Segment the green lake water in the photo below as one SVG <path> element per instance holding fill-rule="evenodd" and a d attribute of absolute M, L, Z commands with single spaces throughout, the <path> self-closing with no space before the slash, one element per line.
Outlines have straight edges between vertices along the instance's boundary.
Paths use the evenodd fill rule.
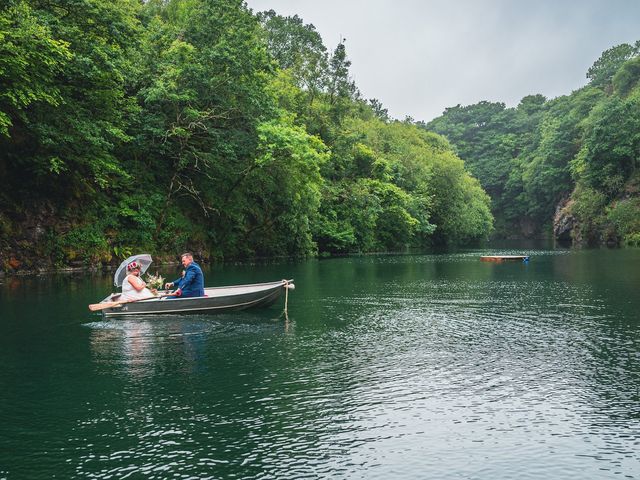
<path fill-rule="evenodd" d="M 439 255 L 384 255 L 252 265 L 215 266 L 206 271 L 206 286 L 253 283 L 294 277 L 296 288 L 289 296 L 288 319 L 282 316 L 283 301 L 266 310 L 221 314 L 106 320 L 86 308 L 111 292 L 110 275 L 84 274 L 5 278 L 0 285 L 0 479 L 205 479 L 291 479 L 312 478 L 387 479 L 577 479 L 640 478 L 640 250 L 502 250 L 498 253 L 531 254 L 530 263 L 480 263 L 478 251 Z M 159 272 L 172 277 L 173 266 Z"/>

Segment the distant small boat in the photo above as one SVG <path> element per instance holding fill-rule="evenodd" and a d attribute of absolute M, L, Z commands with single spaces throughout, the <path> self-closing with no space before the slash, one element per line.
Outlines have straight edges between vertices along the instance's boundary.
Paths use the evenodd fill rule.
<path fill-rule="evenodd" d="M 498 263 L 506 261 L 517 261 L 528 262 L 530 257 L 529 256 L 513 255 L 495 255 L 491 256 L 481 256 L 479 260 L 486 262 L 496 262 Z"/>
<path fill-rule="evenodd" d="M 295 288 L 292 280 L 283 280 L 274 282 L 242 285 L 205 288 L 205 296 L 169 299 L 168 295 L 139 300 L 120 300 L 121 293 L 111 294 L 100 302 L 89 306 L 92 311 L 102 311 L 103 315 L 108 316 L 142 315 L 159 314 L 218 313 L 251 308 L 267 307 L 273 304 L 281 295 L 284 291 Z"/>

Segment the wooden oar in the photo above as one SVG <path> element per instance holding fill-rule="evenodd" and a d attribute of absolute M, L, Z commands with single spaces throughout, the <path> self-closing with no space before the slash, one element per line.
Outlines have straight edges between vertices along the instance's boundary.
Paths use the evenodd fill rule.
<path fill-rule="evenodd" d="M 109 302 L 103 302 L 89 305 L 89 310 L 93 311 L 97 311 L 110 308 L 116 307 L 125 304 L 137 302 L 145 300 L 157 299 L 165 297 L 176 296 L 176 293 L 167 294 L 156 296 L 152 296 L 138 299 L 124 300 Z"/>

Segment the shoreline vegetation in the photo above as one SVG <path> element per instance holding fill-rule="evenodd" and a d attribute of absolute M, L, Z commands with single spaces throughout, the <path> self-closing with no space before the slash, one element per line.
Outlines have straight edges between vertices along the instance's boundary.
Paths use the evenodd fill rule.
<path fill-rule="evenodd" d="M 491 102 L 452 107 L 431 122 L 392 119 L 379 99 L 364 99 L 350 75 L 346 40 L 329 49 L 312 24 L 271 11 L 254 13 L 240 0 L 94 0 L 59 5 L 33 0 L 12 0 L 0 8 L 0 174 L 5 186 L 0 195 L 0 268 L 6 275 L 20 272 L 104 269 L 139 251 L 168 260 L 189 249 L 204 263 L 275 257 L 307 257 L 476 245 L 490 237 L 552 238 L 575 245 L 640 245 L 640 72 L 639 43 L 618 45 L 604 52 L 587 73 L 588 85 L 568 95 L 549 100 L 539 94 L 525 97 L 515 109 Z"/>

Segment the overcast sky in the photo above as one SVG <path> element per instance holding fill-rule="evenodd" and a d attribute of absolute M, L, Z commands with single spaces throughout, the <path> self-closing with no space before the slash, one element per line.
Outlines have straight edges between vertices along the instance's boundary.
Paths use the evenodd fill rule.
<path fill-rule="evenodd" d="M 440 115 L 446 107 L 472 104 L 483 100 L 500 101 L 514 107 L 526 95 L 541 93 L 549 98 L 565 95 L 586 84 L 586 72 L 605 50 L 613 46 L 640 40 L 640 0 L 318 0 L 248 0 L 247 4 L 255 12 L 272 9 L 284 16 L 298 15 L 307 23 L 313 24 L 322 36 L 326 47 L 332 52 L 341 37 L 346 39 L 347 54 L 352 62 L 351 73 L 363 96 L 380 100 L 394 118 L 404 119 L 408 115 L 417 120 L 428 121 Z"/>

